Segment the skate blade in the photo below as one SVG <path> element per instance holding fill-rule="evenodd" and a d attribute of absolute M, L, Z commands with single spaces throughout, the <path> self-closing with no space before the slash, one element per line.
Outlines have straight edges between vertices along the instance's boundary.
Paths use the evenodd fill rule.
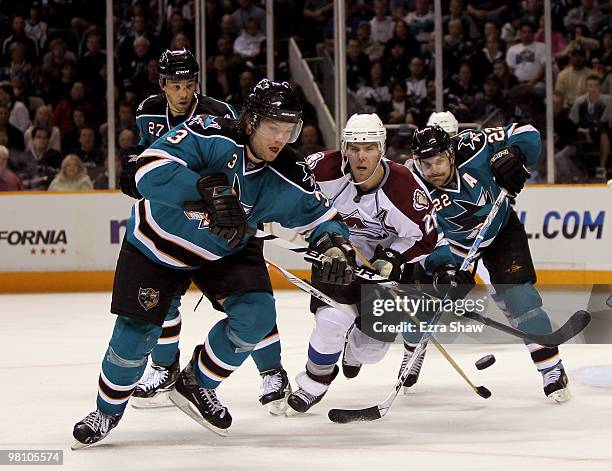
<path fill-rule="evenodd" d="M 571 394 L 568 388 L 564 388 L 553 392 L 548 397 L 555 401 L 556 403 L 561 404 L 567 402 L 571 399 Z"/>
<path fill-rule="evenodd" d="M 168 396 L 170 391 L 163 391 L 154 396 L 145 398 L 137 397 L 132 396 L 130 403 L 132 408 L 139 409 L 153 409 L 162 408 L 173 407 L 174 405 L 170 400 Z"/>
<path fill-rule="evenodd" d="M 75 440 L 73 444 L 72 444 L 70 448 L 74 451 L 77 450 L 89 447 L 93 445 L 94 445 L 94 443 L 90 444 L 84 444 L 77 440 Z"/>
<path fill-rule="evenodd" d="M 207 421 L 195 410 L 191 402 L 175 390 L 174 390 L 169 393 L 168 397 L 174 405 L 199 424 L 220 436 L 227 436 L 229 429 L 222 429 L 213 425 Z"/>

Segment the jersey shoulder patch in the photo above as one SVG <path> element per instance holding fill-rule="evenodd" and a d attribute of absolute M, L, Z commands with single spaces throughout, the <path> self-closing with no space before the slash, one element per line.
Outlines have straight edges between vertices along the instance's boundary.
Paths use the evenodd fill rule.
<path fill-rule="evenodd" d="M 205 114 L 222 117 L 230 119 L 234 119 L 238 116 L 232 109 L 229 105 L 224 102 L 214 99 L 210 97 L 198 94 L 198 104 L 196 108 L 196 114 Z"/>
<path fill-rule="evenodd" d="M 236 133 L 232 125 L 233 121 L 225 118 L 205 114 L 201 114 L 193 117 L 186 121 L 185 120 L 184 126 L 195 135 L 203 137 L 216 136 L 222 136 L 230 139 L 236 141 Z"/>
<path fill-rule="evenodd" d="M 159 94 L 151 95 L 140 103 L 136 111 L 136 119 L 141 115 L 156 115 L 165 116 L 166 112 L 166 107 L 167 103 L 164 93 Z"/>
<path fill-rule="evenodd" d="M 468 160 L 478 153 L 487 143 L 486 135 L 482 131 L 470 130 L 466 130 L 450 139 L 455 148 L 456 158 L 455 165 L 460 165 Z"/>
<path fill-rule="evenodd" d="M 314 174 L 317 181 L 320 182 L 335 180 L 342 177 L 343 175 L 341 171 L 342 162 L 341 151 L 326 150 L 309 155 L 305 159 L 310 169 Z"/>
<path fill-rule="evenodd" d="M 409 169 L 404 166 L 394 162 L 387 162 L 389 171 L 389 175 L 383 185 L 382 190 L 389 200 L 403 213 L 409 216 L 417 212 L 424 212 L 431 209 L 431 202 L 427 192 L 416 179 L 414 175 Z"/>
<path fill-rule="evenodd" d="M 316 189 L 315 177 L 306 161 L 298 151 L 288 146 L 285 146 L 274 161 L 268 164 L 271 170 L 276 173 L 282 178 L 295 186 L 299 187 L 303 191 L 309 193 L 313 193 Z"/>

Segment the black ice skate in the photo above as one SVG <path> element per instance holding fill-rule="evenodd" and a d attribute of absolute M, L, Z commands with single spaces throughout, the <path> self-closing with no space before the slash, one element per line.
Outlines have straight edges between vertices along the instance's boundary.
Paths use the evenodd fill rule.
<path fill-rule="evenodd" d="M 96 409 L 79 422 L 75 424 L 73 431 L 73 436 L 76 440 L 71 447 L 72 451 L 90 446 L 98 442 L 107 436 L 110 431 L 119 423 L 121 416 L 114 416 L 108 415 Z"/>
<path fill-rule="evenodd" d="M 362 365 L 352 354 L 349 343 L 345 341 L 345 343 L 342 358 L 342 367 L 343 375 L 348 379 L 352 379 L 356 377 L 359 373 Z"/>
<path fill-rule="evenodd" d="M 194 371 L 199 354 L 201 346 L 197 346 L 190 362 L 179 374 L 175 383 L 175 387 L 169 394 L 169 399 L 181 410 L 201 425 L 222 436 L 225 436 L 232 422 L 232 418 L 227 408 L 223 406 L 217 398 L 215 389 L 209 389 L 201 387 L 197 382 Z"/>
<path fill-rule="evenodd" d="M 403 390 L 404 394 L 408 394 L 408 389 L 414 385 L 418 380 L 425 356 L 426 350 L 424 349 L 419 355 L 412 367 L 409 374 L 403 384 Z M 404 352 L 398 378 L 405 366 L 411 358 L 414 352 L 404 348 Z"/>
<path fill-rule="evenodd" d="M 273 415 L 283 415 L 287 408 L 287 398 L 291 393 L 291 389 L 286 371 L 281 367 L 259 373 L 262 379 L 261 388 L 262 393 L 259 398 L 260 403 L 268 408 L 269 413 Z"/>
<path fill-rule="evenodd" d="M 554 367 L 550 369 L 542 372 L 543 380 L 543 386 L 545 395 L 558 403 L 563 403 L 570 400 L 571 396 L 568 386 L 568 378 L 563 367 Z"/>
<path fill-rule="evenodd" d="M 168 397 L 168 394 L 174 387 L 175 382 L 179 374 L 180 368 L 177 354 L 177 360 L 168 367 L 166 367 L 152 363 L 136 386 L 131 399 L 132 407 L 139 409 L 170 407 L 173 406 Z"/>
<path fill-rule="evenodd" d="M 308 411 L 316 404 L 320 402 L 327 392 L 329 385 L 337 375 L 339 371 L 339 367 L 335 366 L 333 372 L 330 376 L 329 380 L 325 382 L 318 382 L 313 379 L 305 372 L 298 373 L 296 380 L 300 388 L 295 392 L 289 395 L 287 402 L 289 406 L 285 415 L 294 416 Z"/>

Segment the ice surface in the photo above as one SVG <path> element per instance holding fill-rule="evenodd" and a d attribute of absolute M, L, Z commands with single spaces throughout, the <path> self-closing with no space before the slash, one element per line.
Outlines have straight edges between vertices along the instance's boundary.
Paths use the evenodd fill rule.
<path fill-rule="evenodd" d="M 308 470 L 340 469 L 355 470 L 523 470 L 532 469 L 577 470 L 612 470 L 612 381 L 609 377 L 612 363 L 612 345 L 567 345 L 560 350 L 571 380 L 572 401 L 564 405 L 551 404 L 542 393 L 541 375 L 536 372 L 523 345 L 447 345 L 449 351 L 477 385 L 486 385 L 494 394 L 488 401 L 473 394 L 436 350 L 429 350 L 420 380 L 409 396 L 399 396 L 386 418 L 375 422 L 340 425 L 329 422 L 326 414 L 330 407 L 366 407 L 384 399 L 392 387 L 401 359 L 401 346 L 393 346 L 382 364 L 364 367 L 359 377 L 350 381 L 339 377 L 324 400 L 308 415 L 294 418 L 272 417 L 258 404 L 259 376 L 250 359 L 220 387 L 219 396 L 235 418 L 228 438 L 218 437 L 200 426 L 176 409 L 136 410 L 129 407 L 119 426 L 98 446 L 74 452 L 70 450 L 72 425 L 94 409 L 100 361 L 112 331 L 114 316 L 109 315 L 110 293 L 87 293 L 83 294 L 0 295 L 3 332 L 0 348 L 1 448 L 63 449 L 65 470 L 223 470 L 227 469 Z M 293 292 L 278 292 L 279 329 L 283 343 L 283 362 L 292 380 L 305 364 L 307 343 L 313 321 L 306 296 Z M 197 293 L 189 292 L 183 301 L 182 363 L 187 363 L 194 345 L 200 342 L 219 315 L 204 302 L 194 314 Z M 491 352 L 498 360 L 491 368 L 477 372 L 473 361 Z"/>

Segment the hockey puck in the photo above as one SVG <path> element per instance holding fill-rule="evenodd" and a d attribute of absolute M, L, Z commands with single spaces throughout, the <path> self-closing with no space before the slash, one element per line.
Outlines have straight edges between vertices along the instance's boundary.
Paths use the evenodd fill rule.
<path fill-rule="evenodd" d="M 492 355 L 486 355 L 475 362 L 475 365 L 478 370 L 482 370 L 487 368 L 494 364 L 496 360 L 494 356 Z"/>

